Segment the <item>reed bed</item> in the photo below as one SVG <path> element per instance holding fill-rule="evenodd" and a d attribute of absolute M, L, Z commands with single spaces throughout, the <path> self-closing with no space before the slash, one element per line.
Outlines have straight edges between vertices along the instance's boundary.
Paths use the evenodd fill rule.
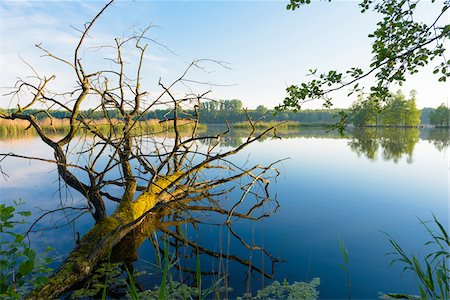
<path fill-rule="evenodd" d="M 15 120 L 10 120 L 0 119 L 0 138 L 10 138 L 32 136 L 36 136 L 37 132 L 32 128 L 29 127 L 29 121 L 17 119 Z M 155 134 L 173 132 L 174 128 L 173 121 L 162 121 L 155 119 L 150 119 L 148 120 L 137 121 L 133 128 L 133 133 L 140 134 Z M 47 118 L 38 122 L 45 133 L 63 134 L 68 132 L 70 128 L 70 124 L 69 119 L 53 119 Z M 87 120 L 88 124 L 103 133 L 109 133 L 112 127 L 115 132 L 120 132 L 123 128 L 123 123 L 117 119 L 106 120 L 108 119 L 102 119 L 94 120 Z M 195 125 L 194 121 L 190 120 L 180 119 L 178 122 L 178 130 L 182 133 L 191 133 Z M 78 123 L 79 128 L 78 133 L 82 134 L 86 133 L 86 128 L 83 124 Z M 206 130 L 206 125 L 202 124 L 198 124 L 197 129 L 201 131 Z"/>

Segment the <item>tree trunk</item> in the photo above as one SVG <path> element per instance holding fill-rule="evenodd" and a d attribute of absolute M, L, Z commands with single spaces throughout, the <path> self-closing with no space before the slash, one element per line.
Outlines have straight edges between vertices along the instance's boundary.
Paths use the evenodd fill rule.
<path fill-rule="evenodd" d="M 98 264 L 102 261 L 107 260 L 112 253 L 114 247 L 118 245 L 121 241 L 126 240 L 130 233 L 132 235 L 137 232 L 141 233 L 145 230 L 147 234 L 140 237 L 149 236 L 156 228 L 159 221 L 164 214 L 164 209 L 157 209 L 164 203 L 171 199 L 169 193 L 161 193 L 162 190 L 171 183 L 170 178 L 160 178 L 149 191 L 142 194 L 134 201 L 130 202 L 121 202 L 115 212 L 110 216 L 95 224 L 91 230 L 85 234 L 76 248 L 72 251 L 68 257 L 49 279 L 48 283 L 32 292 L 27 298 L 32 299 L 52 299 L 57 298 L 88 277 Z M 143 238 L 134 242 L 135 248 L 142 243 L 145 239 Z M 119 246 L 118 251 L 127 251 Z M 129 249 L 133 252 L 137 249 Z"/>

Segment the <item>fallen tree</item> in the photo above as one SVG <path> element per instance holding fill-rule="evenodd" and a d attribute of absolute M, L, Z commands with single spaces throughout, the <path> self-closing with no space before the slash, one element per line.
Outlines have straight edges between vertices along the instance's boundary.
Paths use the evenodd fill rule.
<path fill-rule="evenodd" d="M 74 52 L 73 60 L 67 60 L 38 45 L 45 55 L 65 65 L 73 71 L 77 85 L 73 91 L 55 92 L 50 87 L 57 77 L 42 77 L 35 72 L 34 81 L 19 79 L 13 91 L 9 94 L 17 103 L 17 108 L 0 114 L 0 118 L 11 120 L 25 120 L 54 154 L 54 160 L 11 153 L 0 154 L 5 158 L 12 157 L 38 160 L 55 164 L 60 180 L 71 189 L 76 191 L 86 199 L 88 209 L 95 221 L 95 225 L 80 240 L 77 246 L 55 272 L 47 284 L 33 291 L 28 298 L 55 298 L 67 292 L 87 278 L 100 263 L 112 255 L 124 260 L 131 260 L 140 244 L 156 230 L 161 230 L 177 241 L 208 255 L 233 260 L 270 278 L 273 273 L 273 264 L 278 261 L 260 246 L 247 242 L 233 230 L 232 225 L 236 219 L 259 220 L 272 214 L 279 207 L 277 202 L 269 209 L 261 210 L 270 200 L 268 188 L 271 176 L 279 175 L 274 165 L 245 167 L 237 165 L 228 159 L 274 129 L 270 127 L 259 133 L 255 132 L 255 124 L 249 118 L 250 132 L 237 147 L 225 150 L 220 148 L 220 141 L 228 134 L 229 128 L 220 133 L 200 135 L 197 131 L 200 104 L 209 92 L 195 93 L 190 89 L 179 98 L 178 86 L 185 87 L 187 82 L 193 82 L 186 77 L 192 69 L 203 68 L 202 63 L 216 63 L 209 60 L 197 60 L 191 63 L 180 77 L 167 86 L 159 80 L 160 95 L 151 97 L 141 86 L 141 72 L 147 47 L 146 42 L 153 42 L 146 35 L 150 27 L 145 28 L 127 38 L 115 39 L 113 46 L 100 48 L 115 50 L 112 68 L 87 72 L 80 54 L 82 50 L 87 51 L 85 43 L 91 28 L 113 1 L 110 1 L 90 22 L 86 23 Z M 261 251 L 272 263 L 271 272 L 267 272 L 248 261 L 235 255 L 210 250 L 186 239 L 178 231 L 179 222 L 196 224 L 190 211 L 202 211 L 224 216 L 223 223 L 240 243 L 249 250 Z M 69 131 L 61 136 L 51 136 L 40 127 L 37 116 L 56 109 L 63 111 L 69 118 Z M 158 133 L 149 133 L 139 127 L 141 116 L 158 107 L 169 108 L 170 113 L 166 117 L 173 125 Z M 138 55 L 134 75 L 128 72 L 122 50 L 131 48 Z M 88 113 L 82 113 L 82 107 L 91 107 L 89 111 L 102 115 L 109 130 L 99 129 L 99 124 L 91 119 Z M 186 125 L 186 115 L 180 123 L 179 113 L 188 109 L 195 112 L 190 118 L 192 128 L 188 134 L 180 129 Z M 222 205 L 225 195 L 237 187 L 242 191 L 236 201 Z M 108 216 L 105 201 L 117 202 L 117 209 Z M 162 220 L 168 216 L 172 218 L 177 230 L 172 232 Z M 110 120 L 109 112 L 116 109 L 122 126 L 117 127 L 117 120 Z M 250 207 L 243 205 L 244 200 L 251 196 L 254 200 Z"/>

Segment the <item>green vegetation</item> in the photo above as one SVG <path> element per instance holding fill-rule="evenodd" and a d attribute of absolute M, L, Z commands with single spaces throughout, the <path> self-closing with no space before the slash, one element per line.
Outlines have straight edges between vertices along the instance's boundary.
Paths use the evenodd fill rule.
<path fill-rule="evenodd" d="M 239 300 L 249 299 L 250 300 L 258 300 L 262 299 L 271 300 L 278 300 L 313 299 L 317 299 L 319 295 L 317 288 L 320 283 L 320 278 L 313 278 L 309 283 L 305 282 L 294 282 L 293 284 L 289 284 L 286 280 L 282 283 L 278 281 L 274 281 L 269 285 L 261 290 L 257 291 L 256 296 L 248 295 L 247 294 L 242 297 L 236 298 Z"/>
<path fill-rule="evenodd" d="M 274 281 L 269 285 L 257 291 L 255 295 L 249 294 L 245 294 L 235 299 L 240 300 L 301 300 L 306 299 L 311 300 L 318 299 L 319 293 L 317 289 L 320 284 L 320 278 L 315 278 L 308 282 L 294 282 L 290 284 L 285 280 L 284 282 Z M 127 299 L 147 299 L 151 300 L 174 299 L 226 299 L 216 293 L 214 298 L 210 296 L 216 287 L 216 283 L 204 291 L 206 293 L 202 294 L 197 287 L 193 287 L 183 283 L 171 279 L 163 286 L 156 286 L 149 290 L 138 291 L 135 285 L 128 285 L 127 294 Z M 131 274 L 127 280 L 134 283 Z M 123 283 L 124 279 L 116 280 L 115 280 Z M 161 298 L 161 293 L 164 293 L 165 296 Z M 232 292 L 232 287 L 227 289 Z M 89 293 L 83 296 L 89 296 Z M 79 294 L 80 298 L 83 295 Z"/>
<path fill-rule="evenodd" d="M 69 94 L 75 99 L 61 105 L 58 97 L 44 88 L 54 78 L 36 77 L 40 82 L 35 86 L 26 83 L 18 84 L 17 95 L 25 85 L 36 91 L 30 102 L 24 106 L 1 114 L 4 119 L 27 122 L 1 125 L 1 130 L 15 134 L 31 127 L 52 150 L 57 164 L 59 179 L 82 195 L 89 205 L 96 224 L 81 240 L 77 248 L 49 281 L 44 275 L 50 270 L 44 266 L 51 261 L 37 259 L 37 255 L 24 241 L 24 236 L 15 232 L 24 219 L 15 220 L 15 207 L 0 205 L 0 233 L 9 237 L 0 241 L 0 296 L 7 298 L 20 298 L 33 287 L 47 282 L 44 291 L 37 291 L 37 297 L 55 298 L 89 278 L 98 281 L 79 293 L 81 297 L 107 296 L 107 286 L 113 284 L 114 279 L 109 272 L 113 265 L 109 264 L 104 268 L 96 268 L 120 241 L 129 242 L 126 237 L 132 231 L 149 234 L 143 229 L 155 230 L 162 217 L 154 212 L 170 202 L 181 206 L 175 214 L 187 212 L 181 204 L 190 201 L 211 201 L 203 210 L 216 209 L 228 216 L 226 226 L 240 203 L 235 204 L 231 210 L 221 209 L 211 190 L 220 189 L 220 185 L 247 176 L 254 180 L 250 186 L 241 185 L 241 203 L 247 194 L 254 195 L 257 203 L 244 217 L 255 220 L 267 216 L 254 217 L 250 214 L 269 199 L 265 172 L 272 167 L 239 168 L 226 159 L 261 137 L 250 136 L 235 149 L 218 154 L 212 151 L 222 138 L 222 134 L 212 137 L 215 143 L 203 153 L 191 142 L 201 140 L 196 136 L 197 122 L 212 123 L 234 122 L 237 128 L 246 128 L 241 122 L 249 118 L 257 121 L 260 129 L 276 124 L 287 129 L 316 124 L 334 124 L 336 114 L 343 120 L 347 114 L 336 110 L 297 112 L 302 102 L 312 99 L 324 99 L 326 108 L 332 105 L 327 93 L 352 85 L 351 93 L 362 91 L 356 81 L 373 73 L 377 82 L 371 89 L 372 96 L 354 104 L 353 123 L 358 126 L 414 127 L 420 123 L 420 112 L 416 107 L 414 93 L 408 100 L 401 93 L 389 94 L 390 83 L 405 82 L 405 74 L 413 74 L 433 59 L 443 57 L 444 43 L 450 32 L 450 25 L 434 26 L 448 7 L 448 2 L 444 2 L 442 12 L 431 26 L 415 22 L 410 18 L 417 4 L 410 4 L 405 8 L 405 1 L 381 1 L 373 8 L 384 17 L 370 37 L 374 39 L 372 69 L 352 68 L 343 74 L 335 70 L 319 75 L 311 83 L 287 87 L 288 94 L 277 115 L 263 106 L 246 111 L 239 99 L 201 102 L 184 111 L 179 107 L 190 99 L 200 101 L 199 97 L 176 100 L 161 82 L 162 95 L 168 94 L 174 101 L 172 109 L 150 111 L 150 106 L 141 114 L 141 97 L 147 93 L 140 89 L 140 71 L 146 46 L 140 44 L 146 31 L 124 39 L 116 39 L 117 63 L 121 71 L 103 70 L 90 74 L 84 72 L 78 51 L 94 22 L 112 2 L 111 1 L 86 25 L 74 54 L 74 65 L 47 52 L 48 56 L 71 65 L 78 79 L 79 86 Z M 422 221 L 432 240 L 424 245 L 432 250 L 422 258 L 407 255 L 396 241 L 390 239 L 396 257 L 393 262 L 402 262 L 407 270 L 412 270 L 417 276 L 422 297 L 449 299 L 449 238 L 443 226 L 434 218 L 438 234 Z M 202 291 L 202 275 L 197 247 L 194 287 L 173 281 L 170 274 L 172 263 L 166 241 L 164 253 L 164 267 L 160 286 L 148 291 L 139 291 L 133 272 L 127 271 L 128 297 L 132 299 L 205 298 L 213 292 L 218 282 L 208 289 Z M 410 157 L 419 134 L 417 130 L 406 138 L 387 133 L 369 140 L 355 139 L 352 147 L 373 158 L 380 145 L 384 149 L 385 157 L 397 161 L 400 153 L 407 153 Z M 318 278 L 308 282 L 281 283 L 277 281 L 257 292 L 256 296 L 245 294 L 242 299 L 313 299 L 318 297 Z M 77 134 L 88 132 L 102 140 L 91 145 L 91 156 L 77 165 L 79 172 L 70 172 L 67 157 L 69 146 L 78 143 Z M 157 142 L 150 146 L 150 153 L 134 141 L 135 133 L 142 137 L 147 133 L 155 134 L 174 130 L 173 149 L 168 151 Z M 124 76 L 121 49 L 128 41 L 135 43 L 135 50 L 140 52 L 140 62 L 136 76 Z M 439 108 L 430 113 L 430 121 L 437 126 L 448 126 L 448 111 Z M 220 178 L 213 179 L 199 172 L 207 168 L 240 170 Z M 75 102 L 66 112 L 30 110 L 36 102 L 43 101 L 44 107 L 65 106 Z M 88 96 L 98 99 L 97 111 L 80 111 L 81 104 Z M 439 81 L 447 81 L 449 60 L 435 67 L 435 73 L 439 73 Z M 111 196 L 104 190 L 108 185 L 123 188 L 123 196 L 119 199 Z M 119 74 L 119 80 L 105 80 L 105 84 L 91 79 L 98 74 Z M 112 215 L 107 214 L 104 198 L 120 203 Z M 110 165 L 117 165 L 121 168 L 120 177 L 109 180 Z M 340 245 L 350 286 L 347 251 L 340 240 Z M 193 133 L 189 140 L 182 140 L 178 131 L 184 127 Z M 259 196 L 250 189 L 258 181 L 264 183 L 259 188 L 266 193 Z M 55 142 L 47 136 L 49 132 L 66 134 L 61 140 Z M 292 0 L 287 9 L 294 9 L 310 0 Z M 124 95 L 124 86 L 128 87 L 135 96 L 131 104 Z M 95 163 L 104 157 L 110 160 L 104 170 Z M 361 4 L 363 12 L 373 5 L 371 0 L 364 0 Z M 148 162 L 145 158 L 154 154 L 160 163 Z M 192 153 L 205 158 L 198 164 Z M 173 222 L 186 221 L 177 215 L 173 217 Z M 260 174 L 254 175 L 256 168 L 264 169 Z M 134 249 L 129 247 L 129 256 L 135 255 Z M 115 151 L 103 152 L 108 145 Z M 22 216 L 29 216 L 28 212 L 17 212 Z M 179 239 L 181 243 L 188 244 L 188 239 Z M 311 75 L 316 75 L 316 70 L 311 70 Z M 433 41 L 433 48 L 427 48 Z M 225 192 L 216 195 L 224 196 Z"/>
<path fill-rule="evenodd" d="M 400 127 L 417 127 L 420 123 L 421 111 L 416 106 L 415 92 L 412 91 L 409 99 L 406 98 L 400 90 L 397 93 L 389 95 L 382 104 L 378 99 L 365 99 L 361 97 L 358 101 L 354 103 L 351 110 L 352 114 L 351 120 L 354 125 L 359 127 L 366 126 L 377 126 Z"/>
<path fill-rule="evenodd" d="M 404 266 L 403 271 L 409 271 L 413 272 L 418 280 L 418 284 L 420 293 L 422 299 L 449 299 L 450 293 L 450 238 L 443 225 L 433 216 L 433 221 L 426 222 L 419 219 L 421 223 L 431 239 L 423 245 L 427 251 L 423 256 L 409 255 L 403 250 L 399 243 L 394 240 L 390 235 L 388 235 L 390 244 L 394 247 L 394 251 L 390 254 L 395 256 L 391 263 L 400 263 Z M 429 226 L 430 223 L 435 226 Z"/>
<path fill-rule="evenodd" d="M 421 111 L 416 108 L 415 92 L 412 92 L 408 100 L 400 91 L 391 95 L 383 102 L 361 97 L 355 102 L 350 110 L 336 109 L 322 109 L 297 111 L 293 110 L 287 110 L 279 112 L 273 109 L 269 109 L 261 105 L 254 109 L 244 110 L 242 101 L 234 99 L 202 102 L 198 111 L 199 117 L 198 130 L 202 131 L 206 130 L 208 124 L 223 124 L 228 123 L 237 129 L 248 129 L 252 127 L 248 121 L 249 117 L 255 124 L 256 129 L 262 129 L 275 126 L 280 130 L 287 130 L 305 127 L 327 127 L 338 122 L 340 114 L 351 112 L 351 117 L 347 120 L 357 127 L 372 126 L 405 127 L 415 127 L 421 124 L 432 124 L 438 127 L 446 127 L 449 123 L 449 111 L 443 104 L 436 109 L 428 108 Z M 173 110 L 158 109 L 157 110 L 142 114 L 137 122 L 137 126 L 133 127 L 134 133 L 165 133 L 173 130 Z M 39 124 L 46 133 L 65 134 L 70 130 L 69 120 L 62 111 L 49 111 L 50 118 L 46 115 L 39 114 L 34 110 L 29 110 L 24 113 L 38 116 Z M 88 110 L 81 113 L 90 117 L 89 125 L 99 129 L 103 133 L 108 133 L 111 127 L 116 131 L 123 129 L 123 123 L 119 122 L 120 114 L 115 110 L 108 111 L 111 120 L 103 118 L 104 114 Z M 25 130 L 29 124 L 26 120 L 8 120 L 0 119 L 0 137 L 35 136 L 36 132 L 33 128 Z M 184 132 L 189 132 L 193 129 L 195 122 L 190 119 L 197 113 L 193 110 L 178 110 L 179 131 Z M 81 123 L 80 129 L 85 128 Z"/>
<path fill-rule="evenodd" d="M 351 284 L 350 273 L 348 265 L 348 251 L 345 246 L 343 241 L 342 241 L 340 237 L 339 236 L 338 242 L 339 240 L 339 244 L 341 255 L 343 259 L 344 263 L 341 267 L 345 272 L 347 276 L 347 280 L 348 296 L 350 300 L 351 298 L 352 292 L 351 288 Z"/>
<path fill-rule="evenodd" d="M 449 127 L 450 121 L 450 109 L 448 108 L 443 104 L 442 104 L 437 108 L 432 110 L 429 115 L 430 123 L 431 124 L 435 125 L 437 127 Z"/>
<path fill-rule="evenodd" d="M 327 127 L 336 123 L 341 112 L 347 113 L 351 110 L 351 117 L 349 121 L 357 127 L 372 126 L 407 127 L 415 127 L 421 124 L 432 124 L 438 127 L 447 127 L 449 120 L 449 111 L 443 104 L 436 109 L 426 108 L 421 111 L 416 108 L 415 101 L 415 94 L 411 92 L 411 96 L 408 100 L 401 92 L 393 93 L 382 105 L 380 101 L 368 100 L 361 97 L 355 102 L 350 110 L 336 109 L 323 109 L 295 111 L 289 110 L 278 112 L 260 105 L 254 110 L 244 110 L 241 100 L 223 100 L 202 102 L 199 114 L 198 130 L 203 131 L 207 130 L 207 124 L 223 124 L 228 123 L 236 129 L 251 129 L 248 118 L 255 122 L 256 129 L 262 129 L 276 126 L 278 130 L 288 130 L 307 127 Z M 165 133 L 173 130 L 172 111 L 168 110 L 156 110 L 142 115 L 137 124 L 133 129 L 134 133 Z M 25 130 L 29 124 L 26 120 L 8 120 L 0 119 L 0 137 L 10 137 L 37 136 L 34 129 Z M 48 111 L 52 119 L 47 117 L 39 119 L 39 124 L 46 133 L 65 134 L 70 130 L 69 119 L 58 119 L 64 116 L 60 111 Z M 194 122 L 189 119 L 196 111 L 185 110 L 187 111 L 179 111 L 179 130 L 184 133 L 189 132 L 194 128 Z M 89 125 L 94 126 L 104 133 L 108 133 L 111 127 L 108 120 L 90 112 Z M 123 124 L 116 117 L 117 112 L 109 111 L 114 131 L 123 129 Z M 34 114 L 34 110 L 30 110 L 26 113 Z M 80 123 L 80 129 L 85 128 Z"/>
<path fill-rule="evenodd" d="M 450 25 L 445 20 L 446 12 L 450 7 L 450 3 L 446 1 L 431 1 L 435 8 L 434 17 L 424 22 L 424 18 L 416 17 L 416 11 L 423 9 L 421 1 L 412 2 L 401 0 L 380 1 L 362 0 L 359 5 L 362 13 L 372 10 L 379 15 L 379 21 L 376 25 L 374 31 L 367 36 L 371 39 L 372 51 L 372 58 L 370 62 L 370 67 L 365 70 L 359 67 L 352 67 L 345 71 L 332 70 L 320 73 L 315 68 L 308 70 L 313 80 L 296 85 L 292 84 L 286 88 L 287 95 L 283 101 L 276 109 L 280 110 L 293 109 L 299 110 L 304 102 L 315 100 L 323 100 L 325 107 L 332 107 L 332 93 L 338 90 L 348 89 L 348 95 L 364 92 L 364 88 L 360 84 L 362 79 L 374 76 L 370 88 L 370 99 L 378 99 L 383 102 L 390 97 L 390 87 L 394 84 L 402 85 L 406 80 L 407 75 L 415 74 L 425 66 L 433 63 L 433 72 L 439 82 L 445 82 L 450 75 L 450 60 L 444 56 L 446 42 L 450 36 Z M 295 10 L 306 4 L 310 4 L 311 0 L 291 0 L 287 6 L 287 10 Z"/>
<path fill-rule="evenodd" d="M 81 286 L 70 295 L 70 299 L 86 299 L 87 297 L 98 298 L 101 294 L 104 300 L 103 293 L 106 296 L 108 289 L 112 290 L 119 286 L 125 286 L 127 281 L 119 276 L 124 272 L 121 268 L 122 263 L 112 263 L 109 261 L 99 265 L 93 273 L 90 279 L 88 280 Z"/>
<path fill-rule="evenodd" d="M 69 298 L 74 299 L 98 298 L 102 295 L 101 299 L 106 299 L 107 295 L 121 298 L 134 299 L 152 299 L 156 300 L 173 299 L 228 299 L 228 293 L 233 292 L 232 288 L 222 284 L 226 276 L 217 279 L 207 288 L 202 288 L 203 275 L 200 265 L 200 255 L 196 255 L 196 261 L 195 276 L 191 286 L 174 280 L 173 269 L 179 262 L 174 253 L 169 253 L 169 244 L 165 235 L 163 245 L 163 255 L 164 263 L 157 266 L 161 275 L 161 283 L 150 289 L 143 289 L 141 284 L 138 283 L 138 278 L 148 274 L 145 272 L 131 273 L 124 263 L 117 263 L 105 262 L 100 265 L 82 287 L 72 292 Z M 285 280 L 281 283 L 278 281 L 274 281 L 262 289 L 257 291 L 255 295 L 247 293 L 235 299 L 257 300 L 262 299 L 287 299 L 291 300 L 298 299 L 317 299 L 319 294 L 317 289 L 320 284 L 320 278 L 314 278 L 309 282 L 295 282 L 290 284 Z M 121 276 L 124 272 L 126 276 Z M 221 296 L 225 293 L 225 297 Z"/>
<path fill-rule="evenodd" d="M 254 121 L 270 123 L 273 122 L 283 122 L 288 121 L 302 123 L 304 126 L 308 124 L 331 124 L 335 122 L 335 115 L 339 113 L 340 109 L 330 109 L 304 110 L 299 112 L 287 110 L 283 112 L 278 112 L 274 109 L 270 109 L 260 104 L 256 109 L 243 109 L 243 104 L 241 100 L 218 100 L 216 101 L 212 101 L 202 102 L 199 110 L 200 120 L 202 123 L 211 124 L 215 123 L 219 124 L 228 122 L 233 124 L 238 123 L 246 123 L 248 118 L 252 119 Z M 157 115 L 165 112 L 155 112 Z M 193 112 L 184 112 L 188 115 Z"/>
<path fill-rule="evenodd" d="M 178 262 L 169 253 L 169 243 L 165 240 L 163 257 L 165 262 L 162 268 L 161 284 L 156 286 L 152 289 L 144 290 L 134 279 L 147 273 L 145 272 L 131 273 L 123 262 L 111 262 L 109 259 L 99 265 L 88 279 L 83 284 L 68 295 L 72 299 L 105 299 L 109 296 L 134 299 L 208 299 L 213 293 L 216 299 L 221 299 L 221 294 L 226 290 L 231 293 L 232 287 L 221 286 L 222 278 L 206 289 L 202 289 L 202 272 L 200 268 L 200 262 L 198 254 L 196 261 L 196 279 L 193 287 L 174 280 L 171 269 Z M 17 211 L 18 202 L 14 206 L 0 205 L 0 232 L 2 236 L 0 244 L 0 296 L 5 299 L 22 299 L 34 288 L 48 282 L 48 274 L 52 271 L 47 266 L 54 260 L 50 258 L 40 259 L 35 252 L 24 240 L 24 235 L 10 231 L 21 224 L 26 224 L 24 217 L 29 217 L 31 213 L 23 211 Z M 317 299 L 319 294 L 317 288 L 321 282 L 317 277 L 310 282 L 296 282 L 289 284 L 286 280 L 282 283 L 275 281 L 261 290 L 257 291 L 255 296 L 244 294 L 240 299 Z M 126 270 L 126 277 L 122 276 Z"/>
<path fill-rule="evenodd" d="M 205 290 L 201 290 L 202 275 L 198 259 L 196 265 L 196 282 L 194 287 L 173 280 L 170 269 L 177 262 L 170 258 L 168 243 L 165 241 L 163 274 L 161 285 L 148 290 L 142 290 L 135 281 L 135 277 L 144 275 L 146 273 L 131 274 L 125 266 L 127 277 L 120 276 L 124 270 L 121 263 L 106 262 L 99 266 L 84 286 L 71 294 L 72 299 L 91 297 L 105 299 L 109 292 L 126 294 L 128 299 L 199 299 L 206 298 L 217 289 L 223 289 L 219 286 L 221 279 Z M 14 206 L 0 205 L 0 233 L 11 238 L 2 238 L 0 245 L 0 259 L 1 267 L 0 280 L 1 296 L 6 299 L 22 298 L 30 289 L 47 281 L 47 275 L 50 270 L 47 266 L 51 263 L 51 259 L 38 259 L 36 254 L 24 240 L 24 236 L 10 231 L 13 227 L 25 223 L 24 217 L 30 216 L 30 212 L 17 211 L 17 202 Z M 431 239 L 423 245 L 428 251 L 421 256 L 409 255 L 404 251 L 398 242 L 388 235 L 390 244 L 395 248 L 391 255 L 395 256 L 391 264 L 400 263 L 404 266 L 403 271 L 412 271 L 418 280 L 418 285 L 422 299 L 449 299 L 450 291 L 450 239 L 443 225 L 433 216 L 433 220 L 427 222 L 420 220 Z M 317 289 L 320 283 L 319 278 L 315 278 L 309 282 L 295 282 L 290 284 L 285 280 L 284 282 L 274 281 L 269 285 L 257 291 L 255 295 L 246 294 L 236 299 L 318 299 L 319 293 Z M 350 290 L 350 282 L 348 270 L 348 253 L 342 241 L 339 239 L 340 250 L 344 260 L 344 268 L 348 276 L 348 286 Z M 395 299 L 399 297 L 410 299 L 419 299 L 415 296 L 393 293 L 381 295 L 381 299 Z M 220 300 L 220 293 L 215 292 L 215 298 Z M 230 287 L 222 287 L 230 291 Z M 123 292 L 118 291 L 125 288 Z"/>
<path fill-rule="evenodd" d="M 375 101 L 369 101 L 365 100 L 361 95 L 357 101 L 353 104 L 351 108 L 352 112 L 351 122 L 357 127 L 368 126 L 379 126 L 379 112 L 380 110 L 379 103 Z"/>
<path fill-rule="evenodd" d="M 381 118 L 383 125 L 388 126 L 393 126 L 414 127 L 420 125 L 420 117 L 421 113 L 416 107 L 415 91 L 411 91 L 411 97 L 407 100 L 400 90 L 395 94 L 390 94 L 385 101 L 385 105 L 382 109 Z"/>
<path fill-rule="evenodd" d="M 203 124 L 218 124 L 246 122 L 249 116 L 254 121 L 272 122 L 291 121 L 305 123 L 331 124 L 335 122 L 334 116 L 338 114 L 341 109 L 328 109 L 304 110 L 300 112 L 288 111 L 276 113 L 275 109 L 270 109 L 261 105 L 254 109 L 244 109 L 242 100 L 233 99 L 231 100 L 213 100 L 201 102 L 198 111 L 199 122 Z M 173 120 L 175 111 L 169 109 L 158 109 L 147 112 L 140 115 L 138 120 L 143 124 L 149 122 L 153 125 L 159 121 L 169 120 Z M 79 112 L 81 115 L 85 116 L 94 123 L 105 123 L 105 113 L 111 120 L 120 120 L 124 117 L 116 110 L 109 110 L 106 112 L 92 111 L 88 110 Z M 39 113 L 39 111 L 34 109 L 29 109 L 23 113 L 26 115 L 33 115 L 43 123 L 50 115 L 56 122 L 59 121 L 65 123 L 68 118 L 68 114 L 63 111 L 53 110 L 48 110 L 48 115 Z M 192 109 L 178 109 L 177 114 L 178 118 L 186 122 L 196 117 L 196 111 Z M 11 113 L 13 110 L 2 110 L 6 113 Z M 0 124 L 0 128 L 7 125 Z M 60 127 L 57 122 L 55 127 Z M 13 120 L 15 122 L 22 120 Z"/>
<path fill-rule="evenodd" d="M 47 282 L 49 273 L 52 269 L 47 267 L 54 259 L 39 257 L 33 249 L 24 241 L 25 237 L 23 234 L 17 233 L 17 227 L 21 224 L 26 224 L 25 217 L 29 217 L 32 213 L 25 211 L 17 211 L 17 207 L 21 204 L 16 201 L 13 206 L 8 206 L 0 203 L 0 298 L 7 299 L 21 299 L 32 289 Z M 46 254 L 52 249 L 46 248 Z"/>
<path fill-rule="evenodd" d="M 447 105 L 446 106 L 443 102 L 441 105 L 436 108 L 426 107 L 422 110 L 422 115 L 420 118 L 422 124 L 430 124 L 435 126 L 436 127 L 449 127 L 449 118 L 450 110 Z"/>
<path fill-rule="evenodd" d="M 37 136 L 35 129 L 29 126 L 29 122 L 24 120 L 8 120 L 0 118 L 0 137 L 10 138 L 28 136 Z M 150 120 L 137 121 L 137 125 L 132 128 L 132 133 L 137 134 L 162 134 L 173 133 L 173 121 L 161 121 L 153 119 L 148 119 Z M 58 135 L 67 134 L 70 129 L 70 123 L 69 119 L 44 118 L 38 121 L 44 133 Z M 104 134 L 108 134 L 112 130 L 116 132 L 122 131 L 125 124 L 116 119 L 106 120 L 108 119 L 88 119 L 88 125 Z M 191 133 L 195 125 L 195 122 L 188 120 L 178 120 L 178 130 L 182 133 Z M 78 123 L 77 135 L 90 133 L 82 123 Z M 202 124 L 197 124 L 197 130 L 202 131 L 206 130 L 206 125 Z"/>

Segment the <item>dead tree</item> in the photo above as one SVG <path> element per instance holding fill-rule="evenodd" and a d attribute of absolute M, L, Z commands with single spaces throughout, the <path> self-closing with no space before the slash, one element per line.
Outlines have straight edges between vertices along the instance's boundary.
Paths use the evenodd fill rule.
<path fill-rule="evenodd" d="M 111 69 L 87 71 L 91 66 L 85 66 L 80 54 L 85 45 L 91 28 L 113 1 L 110 1 L 84 28 L 71 60 L 59 57 L 41 46 L 36 45 L 48 57 L 66 65 L 73 73 L 77 82 L 77 88 L 72 91 L 63 93 L 52 92 L 51 86 L 56 81 L 56 76 L 42 77 L 36 73 L 35 82 L 19 80 L 10 95 L 19 101 L 16 109 L 0 115 L 1 119 L 26 120 L 54 155 L 54 160 L 5 153 L 1 156 L 42 160 L 55 164 L 61 181 L 84 197 L 96 223 L 90 231 L 82 237 L 77 246 L 50 279 L 49 283 L 31 293 L 30 298 L 53 298 L 57 297 L 88 277 L 96 266 L 132 235 L 135 250 L 154 230 L 161 230 L 174 238 L 211 256 L 220 256 L 236 261 L 270 277 L 271 273 L 260 269 L 249 262 L 236 256 L 212 251 L 185 239 L 175 231 L 171 231 L 161 220 L 170 216 L 177 222 L 196 222 L 193 218 L 186 218 L 186 212 L 203 211 L 225 216 L 225 224 L 233 235 L 248 249 L 263 252 L 274 264 L 277 260 L 261 247 L 245 241 L 232 228 L 234 219 L 258 220 L 270 215 L 279 205 L 269 197 L 268 185 L 271 177 L 278 174 L 275 165 L 243 167 L 234 164 L 229 158 L 273 130 L 273 127 L 257 134 L 254 129 L 238 146 L 226 151 L 220 149 L 219 144 L 229 130 L 210 135 L 198 133 L 199 105 L 208 93 L 194 93 L 188 90 L 181 98 L 175 90 L 193 81 L 187 77 L 192 69 L 201 68 L 202 60 L 193 61 L 178 79 L 167 85 L 159 81 L 160 94 L 153 98 L 141 85 L 141 72 L 144 67 L 144 58 L 149 40 L 146 35 L 150 27 L 144 29 L 128 38 L 115 39 L 114 45 L 103 49 L 114 49 L 115 53 Z M 37 115 L 46 113 L 51 120 L 50 109 L 64 111 L 69 117 L 69 131 L 62 136 L 52 136 L 41 128 Z M 141 116 L 159 107 L 171 108 L 166 129 L 159 133 L 147 132 L 141 126 Z M 221 204 L 225 194 L 232 188 L 230 183 L 238 183 L 242 195 L 225 209 Z M 137 53 L 137 68 L 130 74 L 122 51 L 131 48 Z M 189 107 L 194 111 L 189 124 L 180 121 L 179 112 Z M 117 209 L 109 216 L 106 211 L 104 201 L 113 201 L 118 203 Z M 239 209 L 249 195 L 255 199 L 253 206 L 243 212 Z M 94 112 L 103 116 L 104 124 L 93 121 L 90 115 Z M 258 209 L 272 202 L 272 207 L 265 213 L 258 213 Z M 31 108 L 40 109 L 32 115 L 26 112 Z M 114 110 L 119 113 L 114 120 L 109 113 Z M 111 193 L 112 187 L 120 189 L 120 193 Z M 189 125 L 190 129 L 187 134 L 182 127 Z M 88 113 L 83 112 L 83 107 L 91 107 Z M 130 251 L 129 242 L 124 251 Z"/>

